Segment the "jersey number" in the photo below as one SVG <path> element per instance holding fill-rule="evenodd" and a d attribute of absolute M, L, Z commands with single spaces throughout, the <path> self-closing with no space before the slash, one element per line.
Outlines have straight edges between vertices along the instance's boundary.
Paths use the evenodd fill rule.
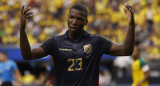
<path fill-rule="evenodd" d="M 82 58 L 77 58 L 75 59 L 68 59 L 68 63 L 72 62 L 70 63 L 72 64 L 68 67 L 68 71 L 71 71 L 82 70 Z M 72 67 L 76 65 L 75 64 L 78 64 L 78 66 L 74 68 Z"/>

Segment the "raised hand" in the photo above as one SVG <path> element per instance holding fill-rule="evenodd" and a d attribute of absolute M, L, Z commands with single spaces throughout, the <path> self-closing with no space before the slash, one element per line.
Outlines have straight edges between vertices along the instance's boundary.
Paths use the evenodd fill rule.
<path fill-rule="evenodd" d="M 127 4 L 125 4 L 124 11 L 127 19 L 129 23 L 130 24 L 134 24 L 134 16 L 133 12 L 132 7 Z"/>
<path fill-rule="evenodd" d="M 26 22 L 29 20 L 27 19 L 33 15 L 33 12 L 29 11 L 32 9 L 30 7 L 26 8 L 23 6 L 22 7 L 21 11 L 20 24 L 20 29 L 25 29 L 26 25 Z"/>

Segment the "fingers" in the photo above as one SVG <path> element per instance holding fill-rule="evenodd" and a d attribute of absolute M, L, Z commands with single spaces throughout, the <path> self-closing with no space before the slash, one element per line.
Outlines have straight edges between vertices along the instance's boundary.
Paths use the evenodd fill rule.
<path fill-rule="evenodd" d="M 127 4 L 125 4 L 124 11 L 128 20 L 130 24 L 134 24 L 134 16 L 133 12 L 132 7 Z"/>
<path fill-rule="evenodd" d="M 21 14 L 24 14 L 31 9 L 30 7 L 26 8 L 25 8 L 23 4 L 21 11 Z"/>
<path fill-rule="evenodd" d="M 22 20 L 26 20 L 25 21 L 34 14 L 32 13 L 34 12 L 30 12 L 31 8 L 30 7 L 26 8 L 23 6 L 22 7 L 21 12 L 21 16 Z"/>
<path fill-rule="evenodd" d="M 25 13 L 31 10 L 31 8 L 29 7 L 25 9 L 23 13 L 23 14 L 27 14 Z"/>
<path fill-rule="evenodd" d="M 27 15 L 32 15 L 34 13 L 32 12 L 28 12 L 24 14 L 24 17 L 29 16 Z"/>
<path fill-rule="evenodd" d="M 28 12 L 30 13 L 26 13 L 25 18 L 26 19 L 32 16 L 33 12 Z"/>
<path fill-rule="evenodd" d="M 21 14 L 22 14 L 24 9 L 24 5 L 23 5 L 21 10 Z"/>
<path fill-rule="evenodd" d="M 132 7 L 125 3 L 125 7 L 131 12 L 133 13 Z"/>

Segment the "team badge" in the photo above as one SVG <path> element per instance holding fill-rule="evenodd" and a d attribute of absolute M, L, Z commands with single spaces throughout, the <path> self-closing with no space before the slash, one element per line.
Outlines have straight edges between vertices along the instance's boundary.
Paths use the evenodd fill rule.
<path fill-rule="evenodd" d="M 91 44 L 88 44 L 83 46 L 84 50 L 84 53 L 88 54 L 92 51 L 92 47 Z"/>

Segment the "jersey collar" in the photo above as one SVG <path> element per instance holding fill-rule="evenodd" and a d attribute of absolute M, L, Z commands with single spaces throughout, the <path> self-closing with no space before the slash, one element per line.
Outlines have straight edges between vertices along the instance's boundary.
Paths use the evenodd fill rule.
<path fill-rule="evenodd" d="M 68 34 L 69 30 L 67 30 L 63 36 L 64 38 L 68 39 L 69 38 Z M 87 31 L 83 30 L 84 34 L 83 32 L 83 36 L 89 36 L 90 35 Z"/>

